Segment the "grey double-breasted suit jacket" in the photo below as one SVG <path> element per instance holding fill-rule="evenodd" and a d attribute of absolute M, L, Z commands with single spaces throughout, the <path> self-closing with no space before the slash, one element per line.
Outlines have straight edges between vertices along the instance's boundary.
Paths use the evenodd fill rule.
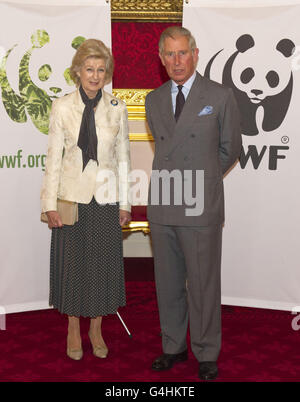
<path fill-rule="evenodd" d="M 148 210 L 148 218 L 150 222 L 168 225 L 193 226 L 206 226 L 216 224 L 221 224 L 224 220 L 224 208 L 223 175 L 235 162 L 240 155 L 241 147 L 241 136 L 239 111 L 231 89 L 225 87 L 202 76 L 197 72 L 192 86 L 177 124 L 174 117 L 171 96 L 171 80 L 147 95 L 145 104 L 148 123 L 155 141 L 155 151 L 149 195 Z M 182 181 L 182 206 L 174 199 L 178 193 L 178 186 L 174 189 L 175 180 L 161 180 L 162 186 L 170 184 L 170 205 L 162 205 L 162 199 L 158 205 L 153 205 L 151 198 L 151 191 L 153 191 L 153 175 L 163 170 L 167 172 L 177 171 L 177 179 L 181 173 Z M 184 188 L 189 176 L 185 172 L 192 172 L 193 178 L 193 191 L 195 196 L 196 186 L 196 170 L 204 172 L 204 181 L 202 193 L 199 186 L 197 196 L 203 196 L 204 206 L 202 213 L 197 216 L 188 216 L 187 210 L 191 210 L 191 206 L 185 201 Z"/>

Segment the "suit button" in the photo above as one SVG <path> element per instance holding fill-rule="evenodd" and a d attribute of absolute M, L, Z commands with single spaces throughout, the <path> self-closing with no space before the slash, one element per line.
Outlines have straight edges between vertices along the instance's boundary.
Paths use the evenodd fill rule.
<path fill-rule="evenodd" d="M 194 138 L 195 138 L 195 134 L 191 134 L 191 137 Z"/>
<path fill-rule="evenodd" d="M 162 139 L 160 140 L 164 140 L 164 136 L 159 137 Z"/>

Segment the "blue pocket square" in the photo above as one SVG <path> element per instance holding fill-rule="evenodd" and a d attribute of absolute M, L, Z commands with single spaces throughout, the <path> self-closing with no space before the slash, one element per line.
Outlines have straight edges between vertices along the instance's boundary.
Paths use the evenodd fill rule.
<path fill-rule="evenodd" d="M 212 114 L 213 110 L 213 106 L 206 106 L 199 112 L 198 116 L 209 115 L 207 114 Z"/>

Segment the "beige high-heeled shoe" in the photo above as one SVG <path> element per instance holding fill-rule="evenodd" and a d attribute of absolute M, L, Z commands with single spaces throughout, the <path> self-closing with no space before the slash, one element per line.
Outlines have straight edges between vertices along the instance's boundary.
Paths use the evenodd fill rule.
<path fill-rule="evenodd" d="M 90 332 L 88 333 L 90 341 L 92 345 L 94 357 L 95 356 L 99 358 L 106 358 L 108 354 L 108 348 L 105 346 L 94 346 L 91 337 Z"/>
<path fill-rule="evenodd" d="M 72 348 L 68 346 L 69 344 L 69 336 L 68 334 L 67 341 L 67 356 L 73 360 L 81 360 L 83 356 L 83 352 L 82 347 L 78 348 Z"/>
<path fill-rule="evenodd" d="M 67 348 L 67 356 L 73 360 L 77 360 L 75 361 L 81 360 L 83 356 L 83 352 L 82 348 L 80 349 L 73 349 Z"/>

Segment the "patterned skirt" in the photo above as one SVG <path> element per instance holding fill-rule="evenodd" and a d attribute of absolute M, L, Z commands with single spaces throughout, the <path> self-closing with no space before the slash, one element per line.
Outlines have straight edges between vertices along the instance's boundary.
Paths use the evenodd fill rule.
<path fill-rule="evenodd" d="M 118 307 L 126 305 L 124 275 L 122 239 L 122 232 L 119 223 L 119 205 L 106 204 L 101 206 L 94 199 L 88 204 L 78 204 L 79 220 L 75 225 L 52 229 L 50 264 L 50 291 L 49 304 L 56 308 L 62 313 L 72 316 L 93 318 L 100 316 L 117 313 Z"/>

